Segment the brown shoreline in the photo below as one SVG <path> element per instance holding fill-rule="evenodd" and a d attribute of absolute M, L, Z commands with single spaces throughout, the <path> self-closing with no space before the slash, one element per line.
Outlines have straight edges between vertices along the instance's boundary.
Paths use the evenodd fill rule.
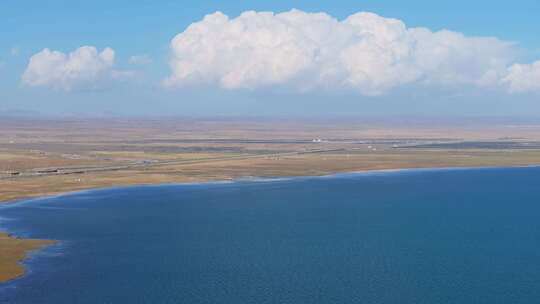
<path fill-rule="evenodd" d="M 21 277 L 25 272 L 25 268 L 22 262 L 28 257 L 30 253 L 55 243 L 55 241 L 48 240 L 24 239 L 17 238 L 5 233 L 0 232 L 0 284 Z"/>
<path fill-rule="evenodd" d="M 125 187 L 174 184 L 199 183 L 207 183 L 225 181 L 234 181 L 235 179 L 248 177 L 263 178 L 303 177 L 329 176 L 336 174 L 351 173 L 374 172 L 423 169 L 471 169 L 494 168 L 522 168 L 540 166 L 540 164 L 518 164 L 514 165 L 506 165 L 498 166 L 494 165 L 464 166 L 429 166 L 407 167 L 384 167 L 345 171 L 338 170 L 331 172 L 327 172 L 319 174 L 311 174 L 260 176 L 253 175 L 237 176 L 226 176 L 214 179 L 208 178 L 191 178 L 183 177 L 171 179 L 165 179 L 153 182 L 144 180 L 117 184 L 111 184 L 105 183 L 102 185 L 95 185 L 69 188 L 60 190 L 53 190 L 41 192 L 29 193 L 22 193 L 15 195 L 5 196 L 0 193 L 0 206 L 4 204 L 13 204 L 27 200 L 51 197 L 84 191 L 88 191 L 118 187 Z"/>

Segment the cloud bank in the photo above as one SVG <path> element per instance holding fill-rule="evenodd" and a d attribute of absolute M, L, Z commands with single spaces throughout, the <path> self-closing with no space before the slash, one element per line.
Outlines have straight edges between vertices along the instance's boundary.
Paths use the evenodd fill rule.
<path fill-rule="evenodd" d="M 68 54 L 57 51 L 52 51 L 46 48 L 31 57 L 28 65 L 22 77 L 23 83 L 30 86 L 45 86 L 69 90 L 75 87 L 90 85 L 94 85 L 100 78 L 110 76 L 115 58 L 115 53 L 113 49 L 109 48 L 105 48 L 100 53 L 94 46 L 83 46 Z"/>
<path fill-rule="evenodd" d="M 536 61 L 535 63 L 529 64 L 515 64 L 511 66 L 508 70 L 507 76 L 503 78 L 502 82 L 508 85 L 510 91 L 518 93 L 531 92 L 540 92 L 540 61 Z"/>
<path fill-rule="evenodd" d="M 269 12 L 246 12 L 233 19 L 219 12 L 208 15 L 202 20 L 191 25 L 171 41 L 172 57 L 170 61 L 171 74 L 163 83 L 171 87 L 202 84 L 216 85 L 228 89 L 253 89 L 271 86 L 283 86 L 302 91 L 313 89 L 352 89 L 364 95 L 378 95 L 398 86 L 415 83 L 430 85 L 469 85 L 479 87 L 505 87 L 514 92 L 539 90 L 539 62 L 532 65 L 512 65 L 515 61 L 513 44 L 496 38 L 484 37 L 469 37 L 457 32 L 443 30 L 434 32 L 426 28 L 409 28 L 400 20 L 382 17 L 372 13 L 363 12 L 352 15 L 341 21 L 323 13 L 308 13 L 297 10 L 276 14 Z"/>

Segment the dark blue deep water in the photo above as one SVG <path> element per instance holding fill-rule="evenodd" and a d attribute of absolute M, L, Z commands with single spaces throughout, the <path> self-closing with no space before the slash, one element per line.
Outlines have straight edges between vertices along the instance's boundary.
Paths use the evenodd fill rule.
<path fill-rule="evenodd" d="M 325 303 L 490 303 L 540 303 L 540 168 L 509 169 L 419 170 L 268 181 L 242 181 L 233 183 L 137 187 L 92 191 L 24 202 L 0 209 L 1 227 L 19 236 L 61 240 L 60 244 L 35 254 L 26 263 L 30 272 L 24 277 L 0 286 L 0 303 L 48 304 L 105 303 L 231 303 Z"/>

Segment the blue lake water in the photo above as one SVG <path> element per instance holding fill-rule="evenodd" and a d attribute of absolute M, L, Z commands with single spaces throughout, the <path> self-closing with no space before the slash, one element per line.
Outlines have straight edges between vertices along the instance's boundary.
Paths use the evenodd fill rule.
<path fill-rule="evenodd" d="M 19 236 L 61 240 L 60 244 L 39 252 L 26 262 L 29 272 L 23 278 L 0 285 L 0 303 L 58 304 L 93 303 L 231 303 L 430 303 L 540 303 L 540 168 L 421 170 L 339 175 L 331 177 L 207 184 L 132 187 L 92 191 L 19 203 L 0 209 L 1 227 Z"/>

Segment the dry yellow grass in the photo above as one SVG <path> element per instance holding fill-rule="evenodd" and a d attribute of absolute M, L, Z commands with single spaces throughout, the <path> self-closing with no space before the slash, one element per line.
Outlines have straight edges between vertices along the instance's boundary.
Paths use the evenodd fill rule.
<path fill-rule="evenodd" d="M 256 158 L 209 161 L 191 164 L 181 164 L 145 167 L 137 169 L 79 174 L 25 177 L 0 180 L 0 202 L 38 196 L 49 195 L 78 190 L 107 187 L 146 184 L 196 182 L 227 180 L 249 176 L 268 177 L 322 175 L 344 172 L 387 169 L 414 168 L 461 167 L 510 166 L 523 166 L 540 164 L 540 150 L 509 151 L 502 150 L 412 150 L 359 151 L 338 153 L 304 154 L 279 157 L 268 156 Z"/>

